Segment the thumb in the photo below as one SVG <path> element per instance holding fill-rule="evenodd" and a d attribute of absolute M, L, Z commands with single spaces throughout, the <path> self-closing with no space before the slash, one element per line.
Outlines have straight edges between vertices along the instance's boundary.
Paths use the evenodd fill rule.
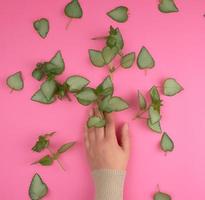
<path fill-rule="evenodd" d="M 125 123 L 122 128 L 121 133 L 121 145 L 124 151 L 129 154 L 130 150 L 130 138 L 129 131 L 129 127 L 127 123 Z"/>

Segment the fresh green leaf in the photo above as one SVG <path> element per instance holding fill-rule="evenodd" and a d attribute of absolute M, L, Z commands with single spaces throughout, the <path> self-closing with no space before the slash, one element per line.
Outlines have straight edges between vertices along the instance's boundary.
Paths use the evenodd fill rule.
<path fill-rule="evenodd" d="M 37 102 L 44 104 L 50 104 L 52 103 L 57 99 L 54 97 L 49 100 L 47 100 L 47 99 L 44 94 L 43 94 L 41 90 L 39 90 L 32 96 L 31 100 Z"/>
<path fill-rule="evenodd" d="M 32 73 L 33 78 L 35 78 L 35 79 L 40 81 L 41 80 L 43 79 L 44 75 L 44 73 L 41 69 L 35 68 Z"/>
<path fill-rule="evenodd" d="M 71 2 L 69 2 L 66 6 L 64 10 L 64 12 L 67 17 L 74 18 L 81 18 L 83 15 L 83 11 L 80 4 L 79 4 L 78 0 L 71 0 Z"/>
<path fill-rule="evenodd" d="M 172 140 L 168 135 L 166 132 L 164 132 L 161 138 L 160 145 L 161 149 L 165 152 L 170 152 L 174 150 L 174 144 Z"/>
<path fill-rule="evenodd" d="M 160 124 L 160 121 L 156 122 L 157 123 L 152 124 L 150 119 L 147 119 L 147 124 L 150 129 L 155 132 L 160 133 L 162 132 Z"/>
<path fill-rule="evenodd" d="M 158 8 L 160 12 L 164 13 L 168 13 L 177 12 L 179 11 L 174 1 L 175 0 L 160 0 L 159 3 Z"/>
<path fill-rule="evenodd" d="M 45 156 L 38 161 L 37 163 L 38 163 L 44 166 L 48 166 L 53 164 L 53 158 L 49 155 L 47 155 Z"/>
<path fill-rule="evenodd" d="M 117 54 L 118 54 L 119 50 L 117 47 L 113 47 L 111 48 L 107 46 L 108 47 L 103 48 L 102 53 L 104 59 L 106 64 L 109 64 L 114 58 Z"/>
<path fill-rule="evenodd" d="M 160 101 L 160 96 L 158 90 L 156 86 L 153 86 L 150 90 L 150 94 L 152 102 L 156 102 Z"/>
<path fill-rule="evenodd" d="M 41 90 L 44 95 L 47 99 L 49 101 L 53 98 L 55 93 L 57 89 L 57 85 L 55 80 L 46 80 L 41 86 Z"/>
<path fill-rule="evenodd" d="M 154 195 L 154 200 L 171 200 L 171 196 L 165 193 L 160 192 L 156 192 Z"/>
<path fill-rule="evenodd" d="M 164 95 L 169 96 L 173 96 L 182 91 L 183 89 L 183 88 L 175 79 L 171 78 L 167 79 L 164 81 L 163 87 L 163 91 Z"/>
<path fill-rule="evenodd" d="M 138 55 L 137 60 L 137 64 L 140 69 L 154 68 L 153 67 L 155 66 L 155 62 L 153 58 L 147 49 L 148 48 L 142 47 Z"/>
<path fill-rule="evenodd" d="M 122 57 L 120 63 L 121 61 L 121 66 L 124 68 L 129 68 L 134 64 L 135 58 L 135 52 L 130 52 L 132 53 L 129 53 L 125 55 Z"/>
<path fill-rule="evenodd" d="M 97 100 L 97 97 L 93 89 L 92 88 L 88 88 L 89 87 L 82 89 L 78 94 L 77 92 L 76 97 L 79 103 L 83 105 L 88 105 L 92 103 Z"/>
<path fill-rule="evenodd" d="M 34 27 L 34 28 L 40 36 L 40 37 L 45 38 L 46 38 L 47 35 L 49 31 L 49 21 L 45 18 L 41 18 L 41 19 L 34 21 L 33 25 Z"/>
<path fill-rule="evenodd" d="M 49 140 L 44 136 L 39 136 L 38 140 L 35 145 L 34 145 L 32 149 L 33 151 L 40 152 L 46 148 L 47 148 L 49 144 Z"/>
<path fill-rule="evenodd" d="M 46 184 L 43 181 L 39 174 L 36 173 L 33 177 L 29 188 L 29 195 L 31 200 L 39 200 L 46 196 L 48 192 L 48 188 Z"/>
<path fill-rule="evenodd" d="M 89 118 L 87 122 L 87 127 L 90 128 L 94 127 L 97 128 L 104 127 L 105 125 L 105 119 L 103 119 L 97 116 L 93 116 L 89 117 Z"/>
<path fill-rule="evenodd" d="M 76 142 L 68 142 L 70 143 L 63 144 L 57 151 L 58 154 L 61 154 L 65 152 L 74 146 Z"/>
<path fill-rule="evenodd" d="M 57 75 L 61 74 L 64 70 L 65 66 L 64 61 L 62 57 L 61 51 L 58 51 L 52 58 L 49 62 L 44 63 L 44 70 L 46 74 L 50 74 Z"/>
<path fill-rule="evenodd" d="M 147 106 L 146 100 L 144 96 L 143 96 L 139 90 L 138 91 L 138 101 L 140 109 L 141 110 L 145 110 Z"/>
<path fill-rule="evenodd" d="M 110 104 L 109 105 L 110 98 L 111 100 L 111 95 L 109 95 L 104 98 L 103 99 L 100 103 L 99 105 L 99 109 L 104 112 L 108 112 L 108 113 L 113 111 Z"/>
<path fill-rule="evenodd" d="M 95 66 L 99 67 L 103 67 L 105 65 L 105 61 L 102 55 L 102 52 L 100 51 L 95 50 L 91 49 L 89 49 L 89 56 L 91 63 Z"/>
<path fill-rule="evenodd" d="M 107 11 L 107 15 L 115 21 L 119 22 L 120 23 L 126 22 L 128 19 L 128 8 L 124 6 L 121 6 L 117 7 L 108 12 Z"/>
<path fill-rule="evenodd" d="M 23 89 L 24 88 L 24 84 L 21 71 L 20 71 L 18 72 L 17 72 L 9 76 L 6 81 L 9 88 L 12 88 L 10 89 L 14 90 L 18 91 Z"/>
<path fill-rule="evenodd" d="M 160 114 L 158 110 L 155 110 L 153 106 L 150 106 L 149 109 L 149 116 L 151 124 L 153 125 L 158 122 L 159 122 L 161 118 Z"/>
<path fill-rule="evenodd" d="M 96 89 L 96 94 L 99 95 L 105 96 L 112 95 L 113 93 L 113 85 L 112 80 L 110 76 L 107 76 L 103 81 Z"/>
<path fill-rule="evenodd" d="M 69 87 L 69 91 L 72 92 L 77 92 L 81 90 L 88 85 L 90 81 L 87 79 L 81 76 L 77 75 L 72 75 L 74 76 L 70 76 L 66 81 L 66 82 Z"/>

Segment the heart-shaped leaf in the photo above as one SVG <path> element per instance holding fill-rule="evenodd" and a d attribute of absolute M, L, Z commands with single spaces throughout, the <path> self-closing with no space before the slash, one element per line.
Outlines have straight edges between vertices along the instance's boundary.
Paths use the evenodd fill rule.
<path fill-rule="evenodd" d="M 49 166 L 53 164 L 53 158 L 49 155 L 47 155 L 45 156 L 38 161 L 33 164 L 38 163 L 44 166 Z"/>
<path fill-rule="evenodd" d="M 137 60 L 137 64 L 140 69 L 154 68 L 153 67 L 155 66 L 155 62 L 153 58 L 149 52 L 146 47 L 142 47 L 138 55 Z"/>
<path fill-rule="evenodd" d="M 159 11 L 163 13 L 167 13 L 178 12 L 179 11 L 174 1 L 175 0 L 160 0 L 159 2 L 158 9 L 161 10 Z"/>
<path fill-rule="evenodd" d="M 111 105 L 110 106 L 109 102 L 111 98 L 111 95 L 109 95 L 104 98 L 103 99 L 100 103 L 99 108 L 101 111 L 106 112 L 108 113 L 113 111 Z"/>
<path fill-rule="evenodd" d="M 44 95 L 47 99 L 49 101 L 53 98 L 55 93 L 57 89 L 57 85 L 56 81 L 52 79 L 53 80 L 46 80 L 41 86 L 41 90 Z"/>
<path fill-rule="evenodd" d="M 171 78 L 168 79 L 167 78 L 164 82 L 163 87 L 163 94 L 167 96 L 173 96 L 182 91 L 183 89 L 183 88 L 175 79 Z"/>
<path fill-rule="evenodd" d="M 109 64 L 114 58 L 118 53 L 119 51 L 120 50 L 116 47 L 111 48 L 107 46 L 108 47 L 103 48 L 102 53 L 104 59 L 106 64 Z"/>
<path fill-rule="evenodd" d="M 24 82 L 23 80 L 21 71 L 20 71 L 18 72 L 17 72 L 11 75 L 7 78 L 6 82 L 9 88 L 12 88 L 10 89 L 14 90 L 18 91 L 23 89 L 24 87 Z"/>
<path fill-rule="evenodd" d="M 99 95 L 105 96 L 112 95 L 113 93 L 113 85 L 112 80 L 110 76 L 107 76 L 103 81 L 96 89 L 96 94 Z"/>
<path fill-rule="evenodd" d="M 156 192 L 154 195 L 154 200 L 171 200 L 171 196 L 165 193 L 160 192 Z"/>
<path fill-rule="evenodd" d="M 72 92 L 77 92 L 81 90 L 88 85 L 90 81 L 87 79 L 81 76 L 77 75 L 72 75 L 74 76 L 70 76 L 66 81 L 66 83 L 69 87 L 69 91 Z"/>
<path fill-rule="evenodd" d="M 49 31 L 49 21 L 45 18 L 41 18 L 41 19 L 34 21 L 33 25 L 34 27 L 34 28 L 40 36 L 42 38 L 46 38 L 47 35 Z"/>
<path fill-rule="evenodd" d="M 158 90 L 156 86 L 153 86 L 150 90 L 150 94 L 152 102 L 156 102 L 160 101 L 160 96 Z"/>
<path fill-rule="evenodd" d="M 170 152 L 174 150 L 174 144 L 171 138 L 170 138 L 166 132 L 164 132 L 161 139 L 160 144 L 161 149 L 165 152 Z"/>
<path fill-rule="evenodd" d="M 120 23 L 126 22 L 128 19 L 128 8 L 124 6 L 121 6 L 117 7 L 108 12 L 107 11 L 107 15 L 115 21 L 119 22 Z"/>
<path fill-rule="evenodd" d="M 63 144 L 57 151 L 58 154 L 61 154 L 65 152 L 74 146 L 76 142 L 68 142 L 70 143 Z"/>
<path fill-rule="evenodd" d="M 71 2 L 69 2 L 66 6 L 64 10 L 64 12 L 67 17 L 74 18 L 81 18 L 83 15 L 83 11 L 80 4 L 79 4 L 78 0 L 71 0 Z"/>
<path fill-rule="evenodd" d="M 48 191 L 48 187 L 47 186 L 43 181 L 39 174 L 36 173 L 33 177 L 29 188 L 29 195 L 31 200 L 39 200 L 43 198 L 43 197 L 47 195 Z"/>
<path fill-rule="evenodd" d="M 33 146 L 32 150 L 36 152 L 40 152 L 46 148 L 47 148 L 49 144 L 49 140 L 45 137 L 43 136 L 39 136 L 38 140 L 34 146 Z"/>
<path fill-rule="evenodd" d="M 39 81 L 43 79 L 44 77 L 44 73 L 41 69 L 35 68 L 32 73 L 33 78 L 34 78 Z"/>
<path fill-rule="evenodd" d="M 88 105 L 92 103 L 97 100 L 97 97 L 93 89 L 91 88 L 87 88 L 89 87 L 85 88 L 78 93 L 77 92 L 76 97 L 79 103 L 83 105 Z"/>
<path fill-rule="evenodd" d="M 147 119 L 147 124 L 149 128 L 153 131 L 157 133 L 161 133 L 162 132 L 160 124 L 160 121 L 156 122 L 157 123 L 152 124 L 150 119 Z"/>
<path fill-rule="evenodd" d="M 153 124 L 153 125 L 158 122 L 160 121 L 161 117 L 159 112 L 157 111 L 159 110 L 155 110 L 153 106 L 150 106 L 149 109 L 149 116 L 151 124 Z"/>
<path fill-rule="evenodd" d="M 125 55 L 122 57 L 120 63 L 121 61 L 121 66 L 124 68 L 129 68 L 134 64 L 135 58 L 135 52 L 130 52 L 132 53 L 129 53 Z"/>
<path fill-rule="evenodd" d="M 50 61 L 44 64 L 44 69 L 45 73 L 50 74 L 57 75 L 61 74 L 64 70 L 65 66 L 64 61 L 62 57 L 61 51 L 58 51 L 52 58 Z"/>
<path fill-rule="evenodd" d="M 88 119 L 87 123 L 87 127 L 90 128 L 94 127 L 97 128 L 104 127 L 105 125 L 105 119 L 103 119 L 97 116 L 92 116 Z"/>
<path fill-rule="evenodd" d="M 44 94 L 43 94 L 41 90 L 39 90 L 32 96 L 31 100 L 37 102 L 44 104 L 50 104 L 54 102 L 55 102 L 56 98 L 54 97 L 49 100 L 47 100 L 47 99 Z"/>
<path fill-rule="evenodd" d="M 145 110 L 147 106 L 146 100 L 144 96 L 143 96 L 139 90 L 138 91 L 138 96 L 137 94 L 139 106 L 140 110 Z"/>
<path fill-rule="evenodd" d="M 105 61 L 102 55 L 102 52 L 100 51 L 95 50 L 91 49 L 89 49 L 89 56 L 91 63 L 95 66 L 99 67 L 103 67 L 105 65 Z"/>

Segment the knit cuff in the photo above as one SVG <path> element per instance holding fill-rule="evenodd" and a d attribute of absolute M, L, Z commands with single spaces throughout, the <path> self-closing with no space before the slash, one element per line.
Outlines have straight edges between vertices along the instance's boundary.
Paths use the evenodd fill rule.
<path fill-rule="evenodd" d="M 96 193 L 95 196 L 95 200 L 123 200 L 123 193 L 124 183 L 126 172 L 127 171 L 121 170 L 103 169 L 99 169 L 101 170 L 94 170 L 92 173 L 93 178 L 94 180 Z"/>

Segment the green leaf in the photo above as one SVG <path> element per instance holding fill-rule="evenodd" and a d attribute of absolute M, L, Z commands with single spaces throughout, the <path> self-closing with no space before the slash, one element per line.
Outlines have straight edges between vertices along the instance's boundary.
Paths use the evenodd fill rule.
<path fill-rule="evenodd" d="M 43 94 L 41 90 L 39 90 L 32 96 L 31 100 L 37 102 L 44 104 L 50 104 L 52 103 L 57 99 L 54 97 L 49 100 L 47 100 L 47 99 L 44 94 Z"/>
<path fill-rule="evenodd" d="M 164 132 L 161 138 L 160 145 L 161 149 L 165 152 L 169 152 L 173 151 L 174 147 L 174 143 L 173 142 L 166 132 Z"/>
<path fill-rule="evenodd" d="M 96 94 L 99 95 L 105 96 L 112 95 L 113 93 L 113 85 L 112 80 L 110 76 L 107 76 L 99 86 L 98 84 L 98 87 L 96 89 Z"/>
<path fill-rule="evenodd" d="M 113 47 L 111 48 L 107 46 L 108 47 L 103 48 L 102 53 L 104 59 L 106 64 L 109 64 L 114 58 L 117 54 L 118 54 L 119 50 L 117 47 Z"/>
<path fill-rule="evenodd" d="M 175 0 L 160 0 L 159 3 L 158 8 L 160 12 L 164 13 L 168 13 L 177 12 L 179 11 L 174 1 Z"/>
<path fill-rule="evenodd" d="M 44 63 L 44 69 L 45 73 L 50 74 L 57 75 L 61 74 L 64 70 L 65 66 L 64 61 L 62 57 L 61 51 L 58 51 L 52 58 L 49 62 Z"/>
<path fill-rule="evenodd" d="M 40 36 L 40 37 L 45 38 L 46 38 L 47 35 L 49 31 L 49 21 L 45 18 L 41 18 L 41 19 L 34 21 L 33 25 L 34 27 L 34 28 Z"/>
<path fill-rule="evenodd" d="M 153 86 L 150 90 L 150 94 L 152 102 L 156 102 L 160 101 L 160 96 L 158 90 L 156 86 Z"/>
<path fill-rule="evenodd" d="M 49 140 L 44 136 L 39 136 L 38 140 L 34 146 L 33 146 L 32 150 L 36 152 L 40 152 L 46 148 L 47 148 L 49 144 Z"/>
<path fill-rule="evenodd" d="M 93 89 L 91 88 L 87 88 L 89 87 L 85 88 L 78 93 L 77 92 L 76 97 L 79 103 L 83 105 L 88 105 L 92 103 L 97 100 L 97 97 Z"/>
<path fill-rule="evenodd" d="M 97 128 L 104 127 L 105 125 L 105 119 L 103 119 L 97 116 L 93 116 L 89 117 L 89 118 L 87 122 L 87 127 L 90 128 L 94 127 Z"/>
<path fill-rule="evenodd" d="M 155 110 L 153 106 L 150 106 L 149 109 L 149 116 L 151 124 L 153 125 L 158 122 L 159 122 L 161 118 L 160 113 L 156 110 Z"/>
<path fill-rule="evenodd" d="M 138 91 L 138 101 L 140 109 L 141 110 L 145 110 L 147 106 L 146 100 L 144 96 L 141 94 L 139 90 Z"/>
<path fill-rule="evenodd" d="M 77 92 L 81 90 L 88 85 L 90 81 L 87 79 L 81 76 L 77 75 L 72 75 L 74 76 L 70 76 L 66 81 L 66 82 L 69 87 L 69 91 L 72 92 Z"/>
<path fill-rule="evenodd" d="M 35 79 L 40 81 L 41 80 L 44 78 L 44 73 L 41 69 L 35 68 L 32 73 L 33 78 L 35 78 Z"/>
<path fill-rule="evenodd" d="M 58 154 L 61 154 L 65 152 L 74 146 L 76 142 L 68 142 L 70 143 L 63 144 L 57 151 Z"/>
<path fill-rule="evenodd" d="M 48 192 L 48 188 L 46 184 L 43 181 L 39 174 L 36 173 L 33 177 L 31 183 L 29 187 L 29 195 L 31 200 L 39 200 L 46 196 Z"/>
<path fill-rule="evenodd" d="M 160 192 L 156 192 L 154 195 L 154 200 L 171 200 L 171 196 L 165 193 Z"/>
<path fill-rule="evenodd" d="M 183 88 L 175 79 L 171 78 L 167 79 L 164 81 L 163 87 L 163 91 L 164 95 L 169 96 L 173 96 L 182 91 L 183 89 Z"/>
<path fill-rule="evenodd" d="M 23 89 L 24 88 L 24 84 L 21 71 L 20 71 L 18 72 L 17 72 L 9 76 L 6 81 L 9 88 L 12 88 L 10 89 L 14 90 L 18 91 Z"/>
<path fill-rule="evenodd" d="M 108 12 L 107 11 L 107 15 L 115 21 L 119 22 L 120 23 L 126 22 L 128 19 L 128 8 L 124 6 L 121 6 L 117 7 Z"/>
<path fill-rule="evenodd" d="M 92 64 L 97 67 L 103 67 L 105 65 L 105 61 L 102 55 L 102 52 L 100 51 L 95 50 L 91 49 L 89 49 L 89 57 Z"/>
<path fill-rule="evenodd" d="M 162 132 L 161 128 L 160 123 L 159 121 L 153 124 L 152 124 L 150 119 L 147 119 L 147 124 L 150 129 L 155 132 L 160 133 Z"/>
<path fill-rule="evenodd" d="M 121 66 L 124 68 L 129 68 L 134 64 L 135 58 L 135 52 L 130 52 L 132 53 L 129 53 L 125 55 L 122 57 L 120 63 L 121 61 Z"/>
<path fill-rule="evenodd" d="M 64 12 L 67 17 L 74 18 L 81 18 L 83 16 L 83 12 L 81 6 L 78 1 L 79 0 L 73 0 L 67 4 L 64 10 Z"/>
<path fill-rule="evenodd" d="M 53 98 L 55 93 L 57 89 L 57 84 L 55 80 L 46 80 L 41 86 L 41 90 L 43 94 L 47 99 L 49 101 Z"/>
<path fill-rule="evenodd" d="M 44 166 L 49 166 L 53 164 L 53 158 L 49 155 L 47 155 L 45 156 L 38 161 L 38 163 Z"/>
<path fill-rule="evenodd" d="M 140 69 L 154 68 L 153 67 L 155 66 L 155 62 L 153 58 L 149 52 L 145 47 L 142 47 L 138 55 L 137 60 L 137 64 Z"/>
<path fill-rule="evenodd" d="M 100 103 L 99 108 L 100 110 L 104 112 L 108 112 L 108 113 L 113 111 L 109 103 L 110 99 L 111 99 L 111 95 L 109 95 L 104 98 L 103 99 Z"/>

